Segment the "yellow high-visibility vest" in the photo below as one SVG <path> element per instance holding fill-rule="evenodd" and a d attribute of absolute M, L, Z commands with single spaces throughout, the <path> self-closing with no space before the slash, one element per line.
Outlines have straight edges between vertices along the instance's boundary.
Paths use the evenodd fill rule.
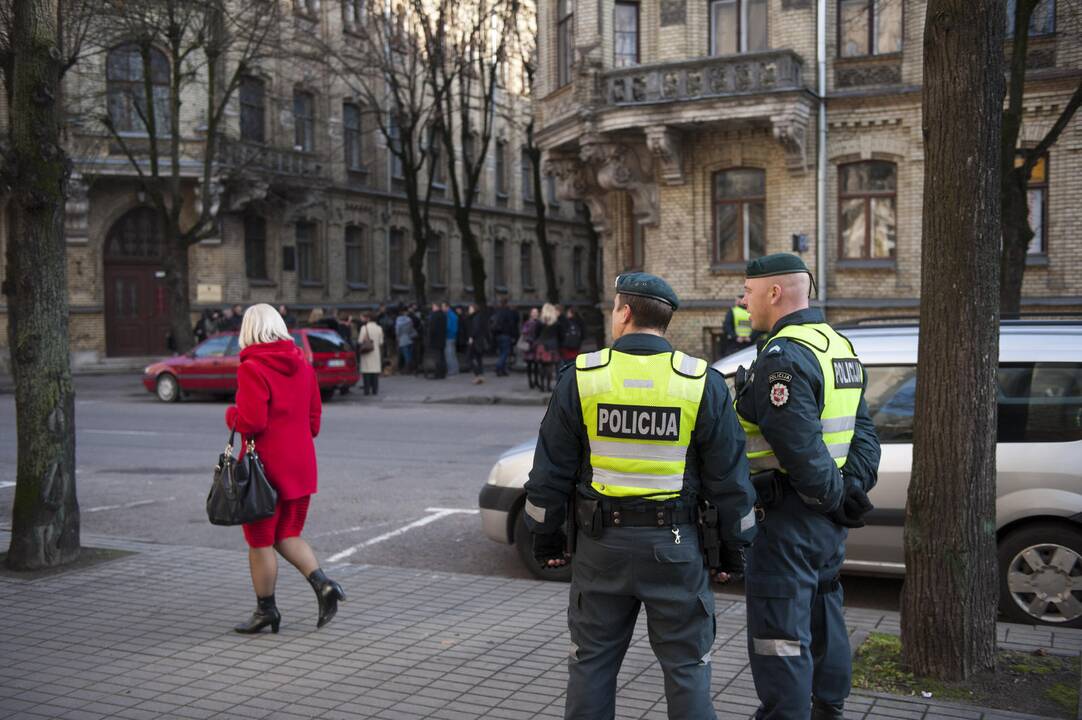
<path fill-rule="evenodd" d="M 773 340 L 787 338 L 797 341 L 812 351 L 819 362 L 822 371 L 824 403 L 820 415 L 823 442 L 839 468 L 844 466 L 855 427 L 856 417 L 864 382 L 864 370 L 849 341 L 825 323 L 787 325 L 763 345 L 763 352 L 768 352 Z M 760 432 L 758 425 L 738 414 L 738 419 L 747 436 L 746 451 L 752 472 L 774 469 L 786 472 L 779 464 L 773 450 Z M 788 393 L 788 386 L 775 391 Z"/>
<path fill-rule="evenodd" d="M 678 496 L 682 490 L 686 458 L 705 387 L 707 362 L 678 351 L 646 355 L 629 354 L 607 349 L 579 355 L 576 360 L 576 378 L 582 409 L 582 415 L 589 439 L 590 463 L 593 471 L 592 486 L 600 494 L 612 497 L 642 497 L 653 500 L 664 500 Z"/>
<path fill-rule="evenodd" d="M 744 307 L 735 304 L 732 308 L 735 335 L 740 338 L 750 338 L 752 334 L 752 330 L 750 314 Z"/>

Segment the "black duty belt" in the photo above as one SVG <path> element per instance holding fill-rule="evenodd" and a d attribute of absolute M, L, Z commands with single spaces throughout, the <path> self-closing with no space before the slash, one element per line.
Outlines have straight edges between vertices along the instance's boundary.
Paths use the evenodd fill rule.
<path fill-rule="evenodd" d="M 682 524 L 688 524 L 693 523 L 692 510 L 685 507 L 662 506 L 655 508 L 640 510 L 621 508 L 602 509 L 601 514 L 603 527 L 669 527 Z"/>

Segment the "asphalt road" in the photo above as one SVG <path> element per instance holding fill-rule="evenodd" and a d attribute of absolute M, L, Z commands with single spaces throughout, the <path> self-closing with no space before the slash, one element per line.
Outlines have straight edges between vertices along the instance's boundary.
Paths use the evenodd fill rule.
<path fill-rule="evenodd" d="M 544 411 L 542 406 L 473 405 L 396 402 L 390 396 L 375 403 L 355 394 L 325 404 L 322 431 L 316 442 L 319 465 L 319 493 L 314 497 L 305 534 L 325 566 L 343 562 L 410 567 L 471 574 L 529 578 L 512 547 L 493 543 L 482 535 L 477 510 L 477 495 L 493 463 L 505 449 L 535 435 Z M 142 389 L 136 376 L 79 376 L 76 381 L 77 480 L 83 532 L 226 549 L 244 549 L 240 529 L 210 526 L 203 506 L 216 461 L 227 439 L 223 400 L 202 399 L 166 405 Z M 16 460 L 14 396 L 0 393 L 0 526 L 9 526 Z M 846 580 L 847 605 L 896 610 L 900 581 L 854 577 Z M 737 588 L 718 588 L 722 592 L 740 592 Z"/>

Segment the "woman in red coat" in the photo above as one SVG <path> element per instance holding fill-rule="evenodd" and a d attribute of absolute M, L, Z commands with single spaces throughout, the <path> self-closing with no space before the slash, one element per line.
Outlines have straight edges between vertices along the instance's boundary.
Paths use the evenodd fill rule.
<path fill-rule="evenodd" d="M 256 633 L 268 626 L 277 634 L 281 617 L 275 605 L 274 592 L 277 576 L 276 551 L 306 576 L 315 591 L 319 606 L 318 628 L 329 622 L 336 614 L 338 600 L 346 600 L 341 585 L 324 575 L 311 548 L 300 536 L 307 514 L 310 498 L 317 490 L 317 466 L 313 439 L 320 430 L 321 402 L 315 372 L 291 337 L 280 314 L 269 305 L 257 303 L 245 312 L 240 331 L 239 344 L 241 348 L 236 405 L 226 409 L 226 424 L 246 437 L 253 437 L 268 479 L 278 492 L 278 502 L 274 516 L 243 525 L 244 536 L 249 546 L 250 569 L 258 604 L 250 619 L 234 628 L 239 633 Z"/>

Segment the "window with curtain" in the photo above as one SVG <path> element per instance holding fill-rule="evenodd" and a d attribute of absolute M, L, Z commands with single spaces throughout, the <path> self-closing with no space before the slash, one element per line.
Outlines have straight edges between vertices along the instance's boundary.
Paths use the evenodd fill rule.
<path fill-rule="evenodd" d="M 585 288 L 584 278 L 585 274 L 584 261 L 584 248 L 580 246 L 573 247 L 572 258 L 573 256 L 573 266 L 572 268 L 574 288 L 579 291 Z"/>
<path fill-rule="evenodd" d="M 533 274 L 532 257 L 533 256 L 531 243 L 523 242 L 520 246 L 520 275 L 521 286 L 524 290 L 534 288 Z"/>
<path fill-rule="evenodd" d="M 348 170 L 357 171 L 363 170 L 361 138 L 361 111 L 359 105 L 347 102 L 343 104 L 343 143 L 345 164 Z"/>
<path fill-rule="evenodd" d="M 462 242 L 460 250 L 461 268 L 460 266 L 463 288 L 468 291 L 473 291 L 472 272 L 469 253 L 464 241 Z"/>
<path fill-rule="evenodd" d="M 522 191 L 522 198 L 524 203 L 529 204 L 534 203 L 534 190 L 531 159 L 527 148 L 523 147 L 520 151 L 520 168 Z"/>
<path fill-rule="evenodd" d="M 348 285 L 366 285 L 368 281 L 367 268 L 367 248 L 365 227 L 360 226 L 346 226 L 344 241 L 345 246 L 346 280 Z"/>
<path fill-rule="evenodd" d="M 1030 227 L 1034 234 L 1029 243 L 1027 251 L 1029 255 L 1039 256 L 1047 254 L 1046 235 L 1048 212 L 1049 165 L 1047 155 L 1043 155 L 1037 161 L 1030 172 L 1027 185 L 1028 217 Z M 1024 162 L 1024 155 L 1018 154 L 1015 160 L 1015 167 L 1021 166 Z"/>
<path fill-rule="evenodd" d="M 265 83 L 257 77 L 246 76 L 241 79 L 238 91 L 240 106 L 240 121 L 241 139 L 248 142 L 263 143 L 265 139 Z"/>
<path fill-rule="evenodd" d="M 364 19 L 364 0 L 342 0 L 342 11 L 343 23 L 347 28 L 361 24 Z"/>
<path fill-rule="evenodd" d="M 494 283 L 497 288 L 505 289 L 507 284 L 506 269 L 506 240 L 499 239 L 494 241 L 494 252 L 493 273 Z"/>
<path fill-rule="evenodd" d="M 296 222 L 295 230 L 298 276 L 299 280 L 303 283 L 316 283 L 321 282 L 322 278 L 320 254 L 318 248 L 316 226 L 313 222 Z"/>
<path fill-rule="evenodd" d="M 839 204 L 840 250 L 839 256 L 844 259 L 894 259 L 896 249 L 896 164 L 884 161 L 868 161 L 842 165 L 838 168 L 839 184 L 838 200 Z"/>
<path fill-rule="evenodd" d="M 404 179 L 404 164 L 399 154 L 401 146 L 401 132 L 397 114 L 393 112 L 389 114 L 388 127 L 388 141 L 389 159 L 392 179 Z"/>
<path fill-rule="evenodd" d="M 614 9 L 614 67 L 626 67 L 638 65 L 640 61 L 639 48 L 639 3 L 622 0 L 617 0 Z"/>
<path fill-rule="evenodd" d="M 902 48 L 903 24 L 903 0 L 839 0 L 838 11 L 838 38 L 839 56 L 844 57 L 856 57 L 885 54 L 900 52 Z"/>
<path fill-rule="evenodd" d="M 571 72 L 574 62 L 574 0 L 557 0 L 557 84 L 561 87 L 571 82 Z"/>
<path fill-rule="evenodd" d="M 268 280 L 266 256 L 266 222 L 263 217 L 255 215 L 246 215 L 244 219 L 244 240 L 246 275 L 249 279 Z"/>
<path fill-rule="evenodd" d="M 427 271 L 429 285 L 435 287 L 443 287 L 446 283 L 446 278 L 444 258 L 444 235 L 437 233 L 430 240 L 426 249 Z"/>
<path fill-rule="evenodd" d="M 765 215 L 765 171 L 751 168 L 736 168 L 715 173 L 713 186 L 714 204 L 714 263 L 733 263 L 747 261 L 764 255 L 766 250 Z"/>
<path fill-rule="evenodd" d="M 406 258 L 405 237 L 405 231 L 400 228 L 391 228 L 388 237 L 388 261 L 389 281 L 392 286 L 402 286 L 407 284 L 405 269 Z"/>
<path fill-rule="evenodd" d="M 1039 0 L 1031 14 L 1028 36 L 1038 36 L 1052 34 L 1055 30 L 1055 0 Z M 1006 0 L 1006 37 L 1013 37 L 1015 29 L 1015 19 L 1017 0 Z"/>
<path fill-rule="evenodd" d="M 315 148 L 314 142 L 315 132 L 315 118 L 314 97 L 311 93 L 302 91 L 295 91 L 293 99 L 294 133 L 294 143 L 295 149 L 311 153 Z"/>
<path fill-rule="evenodd" d="M 148 134 L 149 115 L 144 82 L 146 71 L 142 49 L 136 44 L 126 44 L 115 48 L 109 52 L 106 64 L 106 81 L 109 116 L 117 132 Z M 167 135 L 170 131 L 170 69 L 166 56 L 155 48 L 149 48 L 150 67 L 149 71 L 154 122 L 157 136 Z"/>
<path fill-rule="evenodd" d="M 428 148 L 429 152 L 430 170 L 432 174 L 432 182 L 436 189 L 437 193 L 442 194 L 446 185 L 447 169 L 447 164 L 444 158 L 442 140 L 435 128 L 429 134 L 429 143 Z"/>
<path fill-rule="evenodd" d="M 503 140 L 497 140 L 495 150 L 496 178 L 496 191 L 498 198 L 502 196 L 505 200 L 508 192 L 507 153 L 507 142 Z"/>
<path fill-rule="evenodd" d="M 709 0 L 709 15 L 710 49 L 711 55 L 723 55 L 748 52 L 756 52 L 768 49 L 767 32 L 768 0 Z"/>

